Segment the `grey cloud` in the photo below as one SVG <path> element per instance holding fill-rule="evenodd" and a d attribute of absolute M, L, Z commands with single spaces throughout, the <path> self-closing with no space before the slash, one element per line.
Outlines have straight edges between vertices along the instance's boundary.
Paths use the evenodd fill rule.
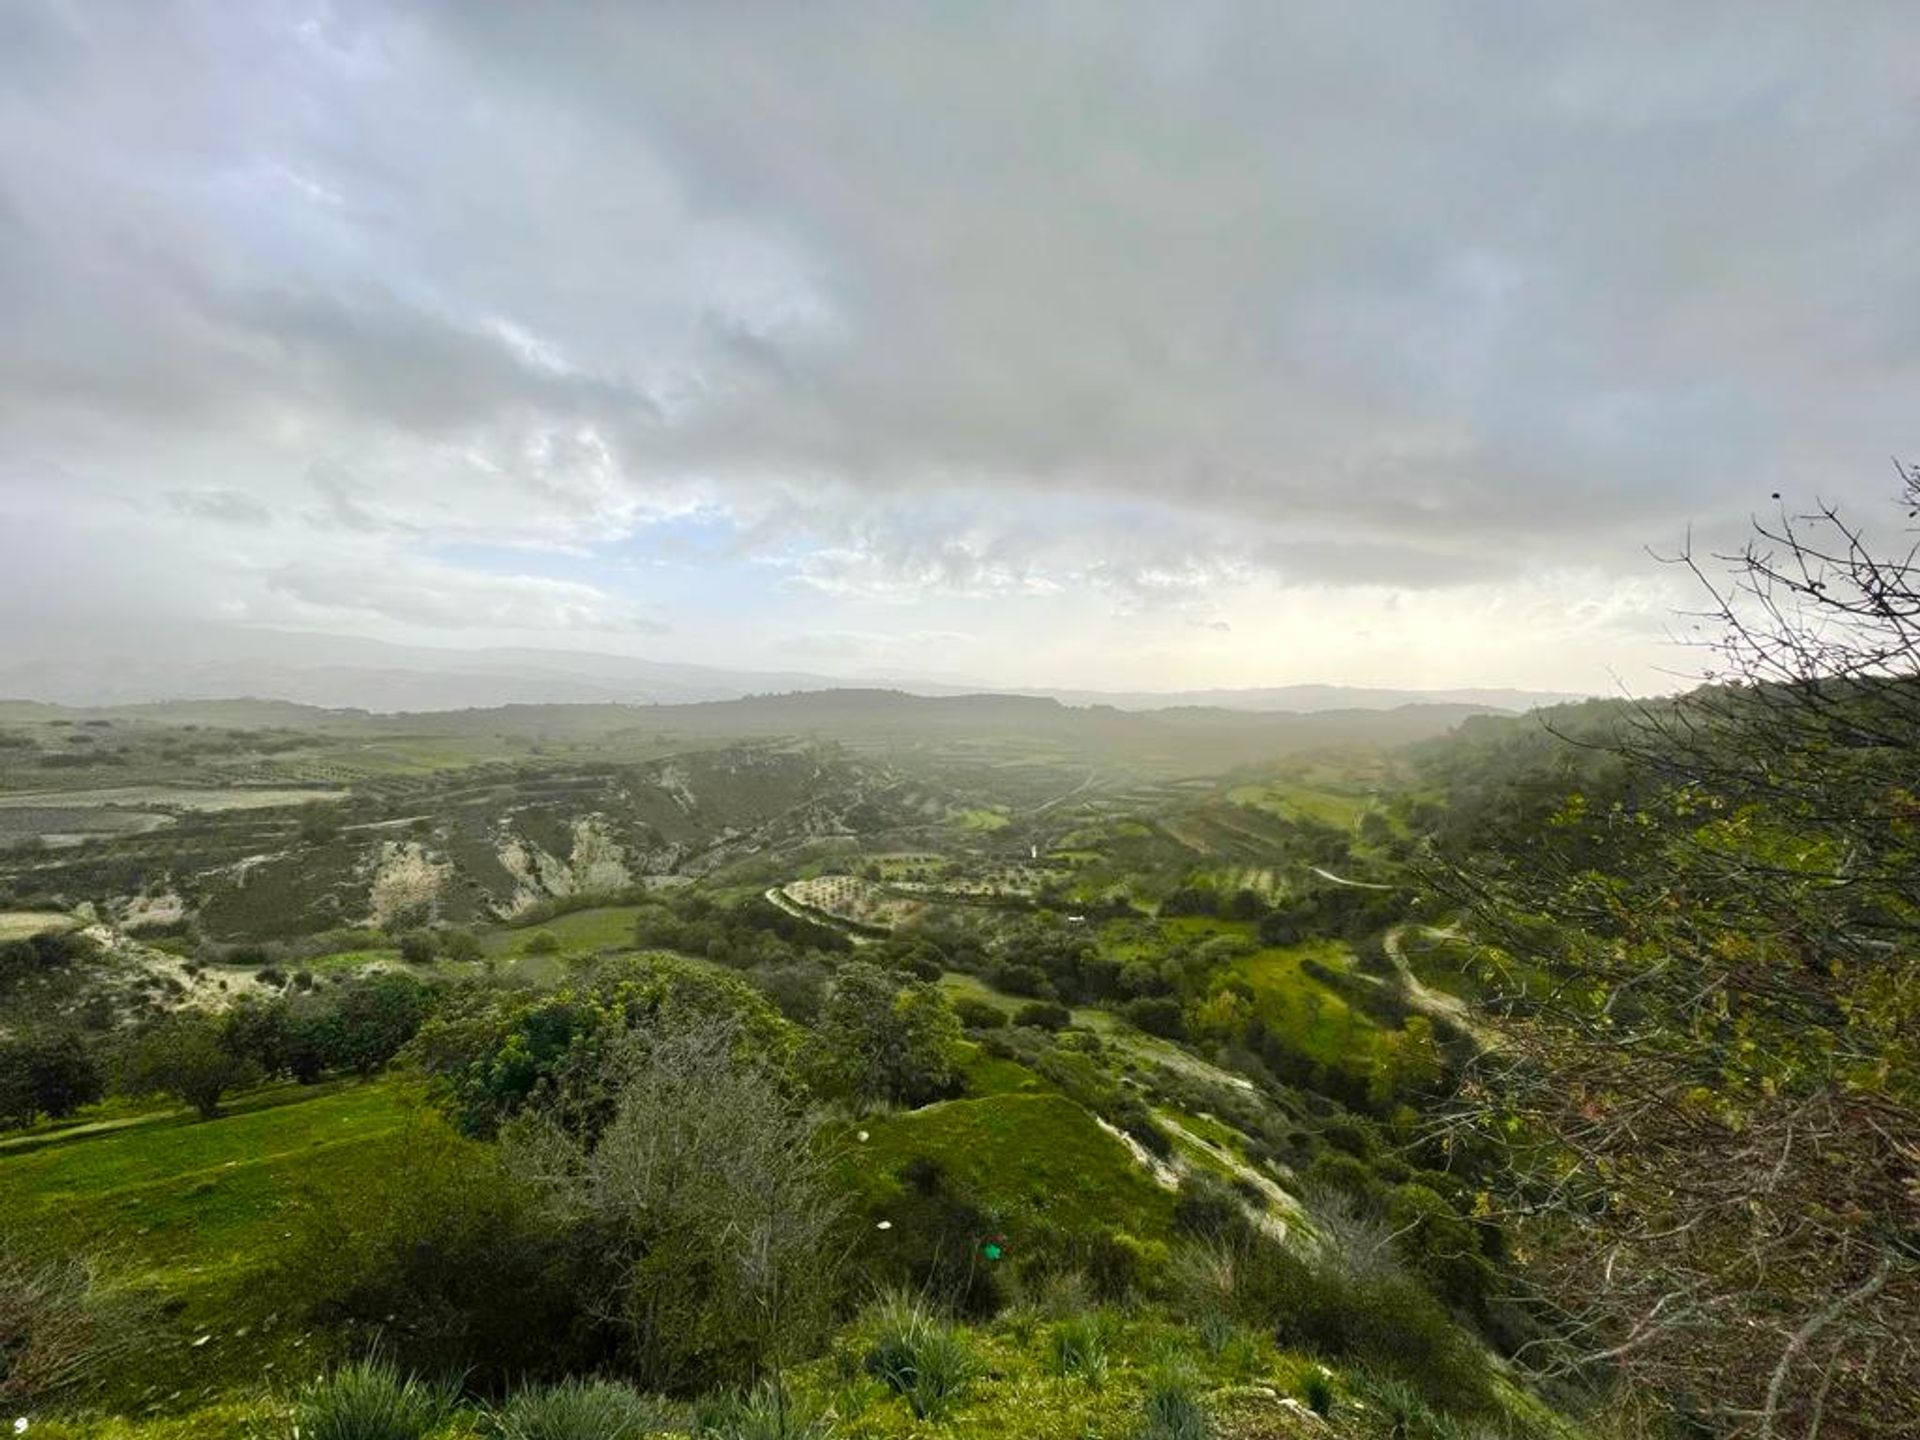
<path fill-rule="evenodd" d="M 1907 68 L 1920 20 L 1907 5 L 1812 6 L 1369 7 L 1237 4 L 480 6 L 462 3 L 91 6 L 20 1 L 0 16 L 0 457 L 54 456 L 79 490 L 151 487 L 185 512 L 242 522 L 232 495 L 320 538 L 384 544 L 433 569 L 387 586 L 294 568 L 273 589 L 290 603 L 470 626 L 448 594 L 533 628 L 625 621 L 616 600 L 529 584 L 469 597 L 453 567 L 419 559 L 429 541 L 592 547 L 693 507 L 734 518 L 743 550 L 780 561 L 797 587 L 850 602 L 1099 589 L 1120 605 L 1211 621 L 1216 593 L 1256 573 L 1306 585 L 1469 586 L 1568 565 L 1638 566 L 1640 544 L 1735 520 L 1770 489 L 1881 492 L 1885 451 L 1906 445 L 1920 376 L 1920 121 Z"/>
<path fill-rule="evenodd" d="M 325 560 L 290 562 L 267 577 L 268 591 L 325 615 L 364 615 L 408 625 L 462 630 L 623 632 L 630 634 L 666 634 L 663 622 L 635 613 L 595 587 L 537 576 L 477 575 L 428 561 L 389 559 L 364 563 Z"/>
<path fill-rule="evenodd" d="M 173 508 L 185 515 L 237 526 L 262 526 L 272 523 L 273 516 L 270 509 L 252 496 L 232 489 L 215 488 L 172 492 L 166 497 Z"/>

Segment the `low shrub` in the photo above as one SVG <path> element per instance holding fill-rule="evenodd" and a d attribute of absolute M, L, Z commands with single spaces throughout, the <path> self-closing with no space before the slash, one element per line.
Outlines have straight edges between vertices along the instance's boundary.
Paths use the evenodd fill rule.
<path fill-rule="evenodd" d="M 1055 1032 L 1065 1029 L 1072 1021 L 1071 1013 L 1067 1007 L 1057 1002 L 1044 1000 L 1037 1000 L 1021 1006 L 1014 1014 L 1012 1023 L 1017 1026 L 1025 1026 Z"/>
<path fill-rule="evenodd" d="M 388 1358 L 429 1373 L 464 1373 L 475 1388 L 496 1393 L 511 1383 L 597 1367 L 601 1358 L 561 1236 L 546 1222 L 529 1191 L 504 1170 L 492 1148 L 463 1140 L 436 1126 L 423 1125 L 403 1160 L 392 1169 L 331 1190 L 300 1213 L 276 1281 L 284 1308 L 322 1326 L 379 1327 L 387 1337 Z"/>
<path fill-rule="evenodd" d="M 1306 1373 L 1302 1383 L 1302 1397 L 1307 1405 L 1315 1414 L 1325 1417 L 1331 1413 L 1334 1402 L 1334 1392 L 1331 1380 L 1322 1369 L 1316 1368 Z"/>
<path fill-rule="evenodd" d="M 292 1405 L 297 1434 L 303 1440 L 422 1440 L 450 1416 L 456 1401 L 451 1390 L 403 1373 L 389 1361 L 376 1357 L 344 1365 L 326 1376 L 308 1383 L 297 1392 Z"/>
<path fill-rule="evenodd" d="M 1237 1242 L 1192 1246 L 1181 1253 L 1172 1271 L 1176 1304 L 1193 1316 L 1214 1308 L 1248 1324 L 1266 1327 L 1279 1343 L 1338 1362 L 1361 1365 L 1410 1386 L 1431 1408 L 1462 1414 L 1484 1413 L 1494 1402 L 1485 1360 L 1444 1309 L 1422 1286 L 1390 1263 L 1352 1271 L 1339 1257 L 1307 1259 L 1263 1238 L 1243 1238 Z"/>
<path fill-rule="evenodd" d="M 0 1413 L 17 1413 L 55 1400 L 84 1394 L 116 1358 L 138 1347 L 147 1339 L 149 1313 L 119 1292 L 99 1286 L 93 1266 L 78 1258 L 38 1260 L 0 1248 Z"/>
<path fill-rule="evenodd" d="M 1203 1172 L 1188 1176 L 1183 1182 L 1174 1204 L 1174 1223 L 1184 1233 L 1211 1241 L 1231 1240 L 1243 1235 L 1248 1225 L 1242 1206 L 1227 1184 Z"/>
<path fill-rule="evenodd" d="M 1001 1007 L 990 1002 L 964 995 L 953 1002 L 953 1009 L 964 1027 L 971 1030 L 1003 1029 L 1009 1024 L 1007 1014 Z"/>

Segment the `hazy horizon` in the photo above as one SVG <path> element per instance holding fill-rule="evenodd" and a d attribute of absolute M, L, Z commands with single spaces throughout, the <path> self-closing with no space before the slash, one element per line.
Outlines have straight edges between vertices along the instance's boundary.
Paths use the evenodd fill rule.
<path fill-rule="evenodd" d="M 1874 506 L 1896 489 L 1885 456 L 1907 442 L 1920 365 L 1913 255 L 1920 252 L 1920 111 L 1910 73 L 1920 18 L 1910 7 L 1615 6 L 1542 12 L 1492 3 L 1409 11 L 1239 5 L 493 7 L 444 3 L 22 4 L 0 13 L 0 666 L 134 648 L 150 664 L 185 663 L 203 634 L 290 631 L 456 650 L 502 647 L 731 668 L 1026 689 L 1166 692 L 1301 684 L 1600 693 L 1670 690 L 1696 663 L 1668 637 L 1689 590 L 1647 551 L 1734 542 L 1776 495 Z"/>

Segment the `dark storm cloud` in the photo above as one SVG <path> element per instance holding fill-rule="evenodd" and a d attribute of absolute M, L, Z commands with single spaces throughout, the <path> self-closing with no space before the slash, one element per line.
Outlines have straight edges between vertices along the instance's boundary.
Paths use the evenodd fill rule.
<path fill-rule="evenodd" d="M 72 510 L 145 493 L 191 519 L 277 518 L 261 537 L 428 549 L 449 540 L 581 548 L 625 538 L 661 514 L 719 514 L 802 589 L 855 599 L 1035 595 L 1091 585 L 1123 611 L 1160 605 L 1210 626 L 1215 592 L 1260 575 L 1287 584 L 1450 588 L 1576 566 L 1636 566 L 1641 544 L 1734 522 L 1773 488 L 1879 494 L 1884 454 L 1908 445 L 1920 372 L 1920 88 L 1909 75 L 1920 19 L 1908 5 L 1306 5 L 1212 4 L 887 5 L 55 4 L 24 0 L 0 21 L 0 485 L 39 485 Z M 493 607 L 437 560 L 366 608 L 383 616 L 624 625 L 619 607 L 503 573 Z M 283 598 L 334 604 L 339 576 L 263 550 L 249 560 Z"/>

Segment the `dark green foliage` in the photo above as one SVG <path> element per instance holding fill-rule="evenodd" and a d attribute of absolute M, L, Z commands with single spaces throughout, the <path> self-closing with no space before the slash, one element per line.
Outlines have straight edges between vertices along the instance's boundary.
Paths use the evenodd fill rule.
<path fill-rule="evenodd" d="M 1007 1013 L 998 1005 L 969 996 L 962 996 L 953 1002 L 954 1011 L 964 1027 L 975 1030 L 988 1030 L 1005 1028 L 1008 1023 Z"/>
<path fill-rule="evenodd" d="M 184 1011 L 165 1016 L 132 1037 L 120 1056 L 118 1086 L 130 1094 L 170 1093 L 193 1107 L 204 1119 L 218 1115 L 221 1099 L 230 1091 L 256 1081 L 262 1073 L 252 1061 L 231 1051 L 223 1042 L 223 1024 L 216 1017 Z"/>
<path fill-rule="evenodd" d="M 759 1054 L 777 1067 L 788 1062 L 796 1046 L 796 1034 L 759 992 L 739 978 L 657 955 L 608 961 L 586 977 L 582 986 L 539 995 L 475 990 L 456 996 L 423 1026 L 410 1052 L 441 1085 L 458 1124 L 470 1135 L 491 1137 L 505 1121 L 531 1107 L 552 1112 L 572 1129 L 586 1135 L 605 1120 L 612 1104 L 601 1073 L 602 1059 L 615 1039 L 669 1020 L 712 1019 L 734 1027 L 743 1053 Z"/>
<path fill-rule="evenodd" d="M 1122 1016 L 1143 1031 L 1166 1039 L 1183 1040 L 1186 1034 L 1183 1010 L 1179 1002 L 1171 998 L 1152 996 L 1142 996 L 1126 1002 L 1118 1008 Z"/>
<path fill-rule="evenodd" d="M 1072 1014 L 1066 1006 L 1051 1001 L 1038 1001 L 1021 1006 L 1014 1014 L 1012 1023 L 1056 1032 L 1065 1029 L 1072 1022 Z"/>
<path fill-rule="evenodd" d="M 1323 1417 L 1330 1415 L 1334 1405 L 1334 1393 L 1332 1383 L 1323 1371 L 1317 1369 L 1309 1372 L 1304 1378 L 1302 1388 L 1304 1401 L 1314 1413 Z"/>
<path fill-rule="evenodd" d="M 1104 1118 L 1137 1139 L 1148 1151 L 1162 1159 L 1170 1158 L 1174 1151 L 1173 1139 L 1153 1119 L 1146 1105 L 1135 1095 L 1123 1093 L 1101 1106 Z"/>
<path fill-rule="evenodd" d="M 387 1063 L 413 1038 L 434 1006 L 435 991 L 408 974 L 380 973 L 359 977 L 338 990 L 334 999 L 334 1039 L 330 1057 L 333 1066 L 369 1075 Z"/>
<path fill-rule="evenodd" d="M 411 930 L 400 936 L 398 948 L 402 959 L 409 964 L 421 965 L 431 963 L 439 953 L 438 937 L 429 930 Z"/>
<path fill-rule="evenodd" d="M 811 1348 L 822 1332 L 833 1293 L 842 1197 L 826 1182 L 833 1160 L 812 1116 L 763 1054 L 744 1048 L 737 1024 L 724 1019 L 671 1016 L 657 1026 L 619 1036 L 607 1049 L 601 1077 L 614 1102 L 603 1124 L 578 1129 L 553 1110 L 528 1114 L 506 1136 L 510 1166 L 543 1194 L 545 1212 L 577 1258 L 584 1308 L 615 1343 L 618 1365 L 654 1388 L 678 1393 L 745 1381 Z"/>
<path fill-rule="evenodd" d="M 634 922 L 634 944 L 640 948 L 656 948 L 706 956 L 736 968 L 785 962 L 813 951 L 825 955 L 849 953 L 853 941 L 837 929 L 815 921 L 796 917 L 756 896 L 742 903 L 723 906 L 704 893 L 688 890 L 667 898 L 651 898 Z"/>
<path fill-rule="evenodd" d="M 1243 1207 L 1231 1189 L 1221 1181 L 1203 1172 L 1192 1174 L 1184 1179 L 1174 1204 L 1174 1220 L 1177 1227 L 1186 1234 L 1210 1241 L 1224 1241 L 1242 1237 L 1249 1227 Z"/>
<path fill-rule="evenodd" d="M 55 1031 L 0 1042 L 0 1124 L 25 1125 L 42 1115 L 58 1120 L 101 1098 L 105 1088 L 105 1074 L 85 1041 L 74 1031 Z"/>
<path fill-rule="evenodd" d="M 1423 1286 L 1391 1266 L 1352 1266 L 1363 1257 L 1343 1253 L 1309 1259 L 1261 1236 L 1242 1237 L 1219 1249 L 1201 1270 L 1210 1277 L 1207 1289 L 1182 1301 L 1197 1313 L 1216 1305 L 1243 1323 L 1268 1327 L 1280 1344 L 1322 1356 L 1332 1363 L 1363 1365 L 1412 1386 L 1434 1408 L 1462 1414 L 1478 1414 L 1493 1405 L 1489 1373 L 1479 1351 Z M 1224 1291 L 1215 1288 L 1223 1276 L 1229 1281 Z"/>
<path fill-rule="evenodd" d="M 69 969 L 96 956 L 97 948 L 86 936 L 74 930 L 53 930 L 0 944 L 0 995 L 30 977 Z"/>
<path fill-rule="evenodd" d="M 582 1309 L 562 1236 L 541 1218 L 534 1197 L 502 1167 L 493 1149 L 462 1140 L 429 1125 L 411 1139 L 401 1165 L 330 1191 L 307 1207 L 278 1282 L 288 1310 L 327 1325 L 351 1324 L 381 1335 L 397 1362 L 426 1373 L 465 1373 L 477 1389 L 498 1389 L 510 1382 L 592 1367 L 605 1351 Z"/>
<path fill-rule="evenodd" d="M 462 929 L 449 929 L 439 936 L 440 956 L 449 962 L 463 964 L 478 963 L 484 956 L 484 951 L 478 938 L 470 931 Z"/>
<path fill-rule="evenodd" d="M 907 981 L 862 962 L 847 962 L 836 972 L 819 1020 L 819 1070 L 825 1086 L 850 1096 L 859 1104 L 894 1103 L 916 1105 L 957 1093 L 960 1079 L 957 1064 L 960 1025 L 942 992 L 920 981 Z"/>
<path fill-rule="evenodd" d="M 960 1315 L 981 1316 L 995 1313 L 1003 1302 L 1002 1271 L 983 1262 L 978 1252 L 981 1241 L 999 1227 L 964 1184 L 936 1158 L 920 1154 L 907 1161 L 899 1170 L 904 1192 L 886 1211 L 890 1228 L 885 1246 L 865 1252 L 863 1266 L 869 1283 L 902 1286 L 908 1293 L 930 1296 Z"/>

